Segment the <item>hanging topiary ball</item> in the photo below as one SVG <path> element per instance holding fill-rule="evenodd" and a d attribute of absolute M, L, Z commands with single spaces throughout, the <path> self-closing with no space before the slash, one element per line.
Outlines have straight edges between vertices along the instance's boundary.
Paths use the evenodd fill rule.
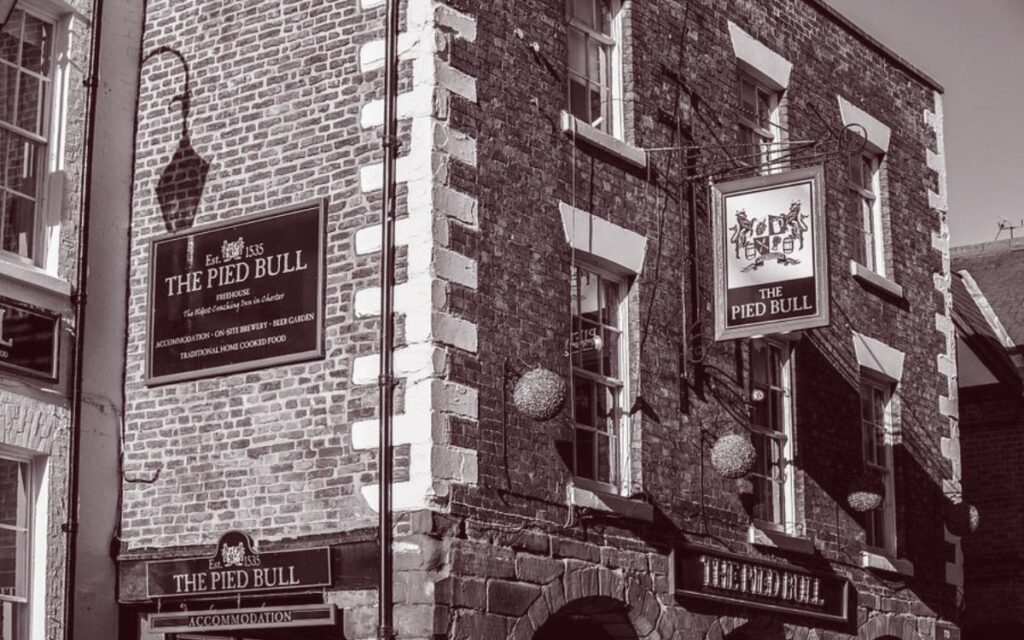
<path fill-rule="evenodd" d="M 516 382 L 513 393 L 513 403 L 519 412 L 536 421 L 549 421 L 560 413 L 564 405 L 567 394 L 567 387 L 563 377 L 552 371 L 541 367 L 537 367 L 523 374 Z"/>
<path fill-rule="evenodd" d="M 711 450 L 711 465 L 722 478 L 735 479 L 745 476 L 752 470 L 756 459 L 756 452 L 753 446 L 747 438 L 738 434 L 727 434 L 716 441 Z"/>
<path fill-rule="evenodd" d="M 852 482 L 847 497 L 847 502 L 852 510 L 863 513 L 877 509 L 883 504 L 885 493 L 885 485 L 879 473 L 871 470 L 866 470 Z"/>
<path fill-rule="evenodd" d="M 945 519 L 947 528 L 949 532 L 958 537 L 963 537 L 976 532 L 980 524 L 980 515 L 978 509 L 972 504 L 963 501 L 955 502 L 949 499 L 945 506 Z"/>

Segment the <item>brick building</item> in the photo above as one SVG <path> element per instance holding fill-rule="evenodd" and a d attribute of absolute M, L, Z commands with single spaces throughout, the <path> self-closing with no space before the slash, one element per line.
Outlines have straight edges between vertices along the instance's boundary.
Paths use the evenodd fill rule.
<path fill-rule="evenodd" d="M 107 266 L 125 258 L 116 237 L 126 235 L 134 104 L 136 67 L 130 52 L 138 50 L 142 14 L 127 0 L 5 0 L 0 3 L 0 638 L 11 640 L 81 637 L 85 629 L 97 637 L 116 637 L 118 608 L 112 585 L 116 574 L 109 547 L 117 508 L 108 491 L 116 491 L 123 361 L 117 357 L 124 340 L 124 314 L 110 314 L 110 291 L 123 290 L 125 279 Z M 105 255 L 88 254 L 89 243 L 103 242 Z M 102 305 L 86 305 L 88 296 L 95 296 Z"/>
<path fill-rule="evenodd" d="M 955 638 L 962 573 L 959 540 L 943 526 L 943 506 L 960 481 L 940 86 L 818 0 L 776 2 L 561 0 L 502 2 L 409 0 L 401 5 L 397 312 L 395 620 L 399 638 Z M 376 606 L 377 404 L 384 2 L 151 2 L 144 18 L 130 230 L 117 597 L 137 636 L 373 638 Z M 753 256 L 741 273 L 769 277 L 784 265 L 808 270 L 806 293 L 782 300 L 760 279 L 758 296 L 726 308 L 733 252 Z M 567 382 L 570 400 L 552 420 L 533 420 L 520 392 L 539 366 Z M 731 433 L 755 464 L 742 479 L 724 479 L 711 460 Z M 769 219 L 739 218 L 729 197 L 761 207 L 772 188 L 788 199 Z M 878 508 L 861 514 L 850 494 L 867 472 Z M 779 317 L 760 326 L 761 305 Z"/>
<path fill-rule="evenodd" d="M 91 2 L 21 1 L 0 3 L 0 637 L 14 639 L 60 637 L 64 630 L 70 537 L 67 532 L 71 441 L 75 299 L 78 281 L 78 243 L 82 206 L 86 95 L 83 80 L 90 63 L 89 46 L 71 46 L 71 42 L 89 43 Z"/>
<path fill-rule="evenodd" d="M 1019 257 L 1024 244 L 1020 238 L 953 248 L 952 253 L 954 317 L 958 341 L 959 390 L 961 414 L 964 499 L 977 508 L 980 526 L 964 545 L 965 588 L 964 635 L 969 638 L 1012 637 L 1023 632 L 1024 606 L 1019 597 L 1022 549 L 1020 544 L 1021 510 L 1019 454 L 1024 446 L 1021 428 L 1024 423 L 1022 388 L 1024 369 L 1021 347 L 1024 342 L 1024 317 L 1019 283 L 1024 270 Z"/>

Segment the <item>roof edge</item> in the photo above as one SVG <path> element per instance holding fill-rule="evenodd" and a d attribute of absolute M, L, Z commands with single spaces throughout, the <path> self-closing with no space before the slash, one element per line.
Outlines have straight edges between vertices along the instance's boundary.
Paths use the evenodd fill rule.
<path fill-rule="evenodd" d="M 823 0 L 804 0 L 809 4 L 820 11 L 846 29 L 855 37 L 894 62 L 907 73 L 939 93 L 945 93 L 945 89 L 941 84 L 875 38 L 844 15 Z"/>
<path fill-rule="evenodd" d="M 998 254 L 1003 252 L 1024 249 L 1024 237 L 1013 237 L 1000 240 L 995 240 L 972 244 L 952 246 L 950 249 L 952 259 L 982 257 L 987 255 Z"/>
<path fill-rule="evenodd" d="M 961 278 L 965 288 L 993 332 L 1005 348 L 1011 349 L 1015 348 L 1016 344 L 1005 328 L 997 313 L 988 300 L 986 296 L 968 270 L 963 269 L 955 271 Z"/>

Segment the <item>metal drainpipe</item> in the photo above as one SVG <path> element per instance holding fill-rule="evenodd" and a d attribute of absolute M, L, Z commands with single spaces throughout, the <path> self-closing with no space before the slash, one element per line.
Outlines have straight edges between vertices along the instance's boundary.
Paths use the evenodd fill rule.
<path fill-rule="evenodd" d="M 65 613 L 63 637 L 68 640 L 72 640 L 74 624 L 77 545 L 81 416 L 83 393 L 83 354 L 89 238 L 88 234 L 92 192 L 92 167 L 91 156 L 95 132 L 99 77 L 99 62 L 103 9 L 103 0 L 95 0 L 92 18 L 89 76 L 84 83 L 88 90 L 85 141 L 83 149 L 83 174 L 81 217 L 78 232 L 78 252 L 76 263 L 75 313 L 72 385 L 72 408 L 69 452 L 67 521 L 63 527 L 66 537 L 65 596 Z"/>
<path fill-rule="evenodd" d="M 379 446 L 378 451 L 379 491 L 380 584 L 378 594 L 378 638 L 389 640 L 395 637 L 393 628 L 392 539 L 392 435 L 394 378 L 393 369 L 394 320 L 393 316 L 396 200 L 395 164 L 398 147 L 397 128 L 398 57 L 397 52 L 398 10 L 399 0 L 387 0 L 386 14 L 385 53 L 386 74 L 385 79 L 383 148 L 384 152 L 381 266 L 381 320 L 379 386 Z"/>

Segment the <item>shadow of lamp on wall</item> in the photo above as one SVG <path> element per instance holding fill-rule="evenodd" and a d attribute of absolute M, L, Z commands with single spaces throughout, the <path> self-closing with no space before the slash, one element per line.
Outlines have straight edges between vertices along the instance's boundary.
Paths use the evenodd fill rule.
<path fill-rule="evenodd" d="M 169 163 L 162 171 L 156 187 L 157 197 L 167 232 L 172 232 L 188 229 L 193 225 L 210 167 L 210 163 L 199 155 L 192 146 L 188 128 L 191 95 L 189 69 L 184 56 L 176 50 L 168 47 L 160 47 L 146 56 L 144 63 L 155 56 L 166 53 L 178 57 L 184 67 L 185 81 L 184 92 L 171 99 L 171 104 L 181 101 L 182 120 L 178 145 Z"/>

